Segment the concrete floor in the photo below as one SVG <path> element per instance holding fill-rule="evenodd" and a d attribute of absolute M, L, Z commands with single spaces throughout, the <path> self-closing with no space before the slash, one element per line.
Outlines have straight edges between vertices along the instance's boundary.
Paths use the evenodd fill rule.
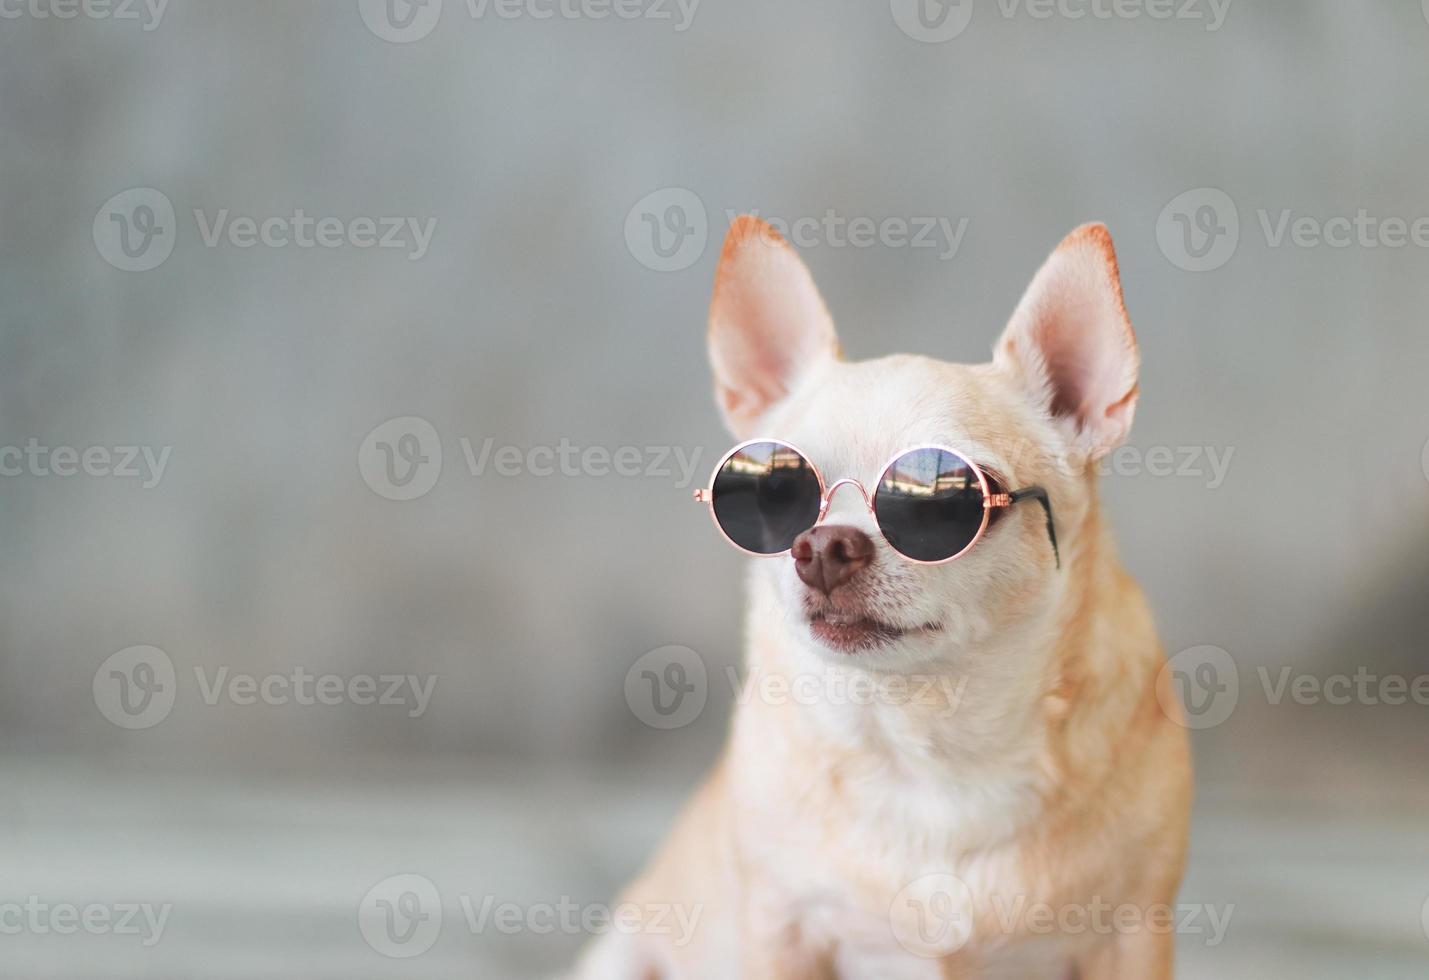
<path fill-rule="evenodd" d="M 659 836 L 685 789 L 651 792 L 651 776 L 582 770 L 529 772 L 465 763 L 458 767 L 387 764 L 247 778 L 118 768 L 54 758 L 0 758 L 0 902 L 23 902 L 32 894 L 50 903 L 173 903 L 161 940 L 146 949 L 141 936 L 0 934 L 0 976 L 28 980 L 111 978 L 249 980 L 516 978 L 549 976 L 570 960 L 584 940 L 579 934 L 472 933 L 457 897 L 504 902 L 603 901 Z M 1191 866 L 1181 901 L 1234 907 L 1226 940 L 1215 947 L 1189 936 L 1179 941 L 1180 976 L 1192 980 L 1297 977 L 1306 980 L 1421 980 L 1429 975 L 1429 943 L 1423 922 L 1429 890 L 1429 810 L 1420 751 L 1381 754 L 1356 765 L 1352 793 L 1334 765 L 1313 741 L 1286 740 L 1285 749 L 1301 746 L 1302 768 L 1273 762 L 1279 735 L 1262 732 L 1255 752 L 1203 766 Z M 358 905 L 374 883 L 400 872 L 418 872 L 435 883 L 445 903 L 440 936 L 428 951 L 414 959 L 389 960 L 368 946 L 358 925 Z M 1361 794 L 1372 784 L 1382 790 L 1370 801 Z"/>

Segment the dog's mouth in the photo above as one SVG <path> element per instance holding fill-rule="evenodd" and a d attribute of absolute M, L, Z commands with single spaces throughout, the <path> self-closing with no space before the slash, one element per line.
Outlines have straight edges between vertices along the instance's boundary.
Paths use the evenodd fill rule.
<path fill-rule="evenodd" d="M 909 637 L 932 634 L 941 631 L 941 625 L 934 623 L 926 623 L 915 628 L 901 627 L 878 619 L 861 610 L 853 609 L 841 609 L 830 606 L 809 610 L 808 615 L 809 628 L 813 636 L 828 646 L 840 652 L 850 654 L 868 651 L 892 644 Z"/>

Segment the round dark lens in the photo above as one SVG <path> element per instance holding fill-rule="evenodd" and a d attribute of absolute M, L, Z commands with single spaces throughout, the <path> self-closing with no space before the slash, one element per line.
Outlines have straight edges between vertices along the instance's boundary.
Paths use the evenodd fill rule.
<path fill-rule="evenodd" d="M 970 463 L 957 454 L 934 448 L 912 450 L 894 462 L 883 476 L 874 496 L 874 509 L 880 528 L 891 545 L 901 554 L 916 561 L 937 562 L 951 559 L 969 547 L 978 535 L 984 520 L 984 494 L 976 472 Z"/>
<path fill-rule="evenodd" d="M 817 522 L 821 497 L 819 477 L 809 462 L 789 446 L 771 442 L 760 442 L 741 448 L 723 464 L 714 480 L 712 498 L 715 518 L 726 535 L 741 548 L 762 555 L 778 554 L 790 549 L 796 537 Z"/>

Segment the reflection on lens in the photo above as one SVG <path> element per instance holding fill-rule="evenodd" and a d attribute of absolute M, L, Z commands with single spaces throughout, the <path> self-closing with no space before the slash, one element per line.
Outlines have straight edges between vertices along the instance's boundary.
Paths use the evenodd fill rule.
<path fill-rule="evenodd" d="M 883 475 L 874 497 L 874 509 L 880 527 L 890 544 L 903 555 L 916 561 L 935 562 L 951 559 L 969 547 L 976 538 L 984 522 L 984 495 L 975 470 L 969 462 L 957 454 L 941 449 L 925 448 L 911 451 L 894 462 Z"/>
<path fill-rule="evenodd" d="M 742 448 L 725 462 L 716 476 L 712 490 L 714 516 L 726 535 L 741 548 L 763 555 L 779 554 L 790 549 L 797 536 L 814 525 L 818 516 L 821 494 L 819 479 L 811 464 L 790 446 L 774 442 L 758 442 Z"/>

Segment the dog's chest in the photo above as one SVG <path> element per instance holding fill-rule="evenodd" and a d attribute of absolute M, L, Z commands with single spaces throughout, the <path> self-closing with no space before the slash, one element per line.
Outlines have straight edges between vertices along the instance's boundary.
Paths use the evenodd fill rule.
<path fill-rule="evenodd" d="M 1072 956 L 1060 943 L 1047 940 L 1006 947 L 977 957 L 975 967 L 979 980 L 1071 980 L 1075 975 Z M 836 976 L 853 980 L 874 977 L 884 980 L 941 980 L 945 976 L 937 960 L 915 956 L 895 944 L 879 946 L 842 946 L 835 962 Z"/>
<path fill-rule="evenodd" d="M 922 920 L 906 921 L 844 909 L 827 908 L 809 915 L 805 924 L 834 950 L 835 975 L 841 978 L 878 978 L 882 980 L 941 980 L 944 975 L 939 956 L 922 943 L 924 939 L 935 938 L 945 924 L 938 921 L 939 911 L 930 907 Z M 1060 980 L 1071 975 L 1076 948 L 1066 941 L 1052 937 L 1003 936 L 983 934 L 969 936 L 967 944 L 949 952 L 953 961 L 982 980 Z"/>
<path fill-rule="evenodd" d="M 804 769 L 776 764 L 767 752 L 761 764 L 742 769 L 743 799 L 758 802 L 743 812 L 742 844 L 762 880 L 802 934 L 837 951 L 839 976 L 921 980 L 941 977 L 936 957 L 919 954 L 920 936 L 947 927 L 962 886 L 978 894 L 1017 894 L 1042 899 L 1026 876 L 1017 847 L 1008 841 L 1010 829 L 1036 819 L 1040 804 L 1034 777 L 1015 768 L 999 773 L 978 772 L 972 781 L 919 779 L 868 756 L 858 761 L 845 756 L 834 769 Z M 1059 979 L 1070 954 L 1057 944 L 1001 932 L 981 920 L 966 946 L 977 951 L 980 977 Z"/>

